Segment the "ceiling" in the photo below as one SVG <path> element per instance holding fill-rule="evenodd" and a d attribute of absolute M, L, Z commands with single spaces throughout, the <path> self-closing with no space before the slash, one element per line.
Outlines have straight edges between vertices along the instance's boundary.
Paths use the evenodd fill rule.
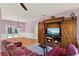
<path fill-rule="evenodd" d="M 47 16 L 52 15 L 63 12 L 74 9 L 79 8 L 79 2 L 78 4 L 76 3 L 24 3 L 28 10 L 26 11 L 21 7 L 19 3 L 0 3 L 1 13 L 2 20 L 3 19 L 10 20 L 14 20 L 15 21 L 19 19 L 21 21 L 32 21 L 37 20 L 43 17 L 43 16 Z"/>

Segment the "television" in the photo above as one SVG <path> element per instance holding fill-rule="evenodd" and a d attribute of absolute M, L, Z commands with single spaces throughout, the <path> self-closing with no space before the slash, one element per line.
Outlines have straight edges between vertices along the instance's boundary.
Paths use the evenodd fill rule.
<path fill-rule="evenodd" d="M 47 36 L 52 37 L 59 37 L 61 35 L 60 30 L 60 28 L 47 28 L 47 31 L 46 32 Z"/>

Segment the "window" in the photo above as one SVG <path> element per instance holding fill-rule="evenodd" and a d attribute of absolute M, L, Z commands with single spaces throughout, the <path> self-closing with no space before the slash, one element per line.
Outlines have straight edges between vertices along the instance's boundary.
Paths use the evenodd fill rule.
<path fill-rule="evenodd" d="M 7 33 L 10 34 L 18 34 L 19 32 L 19 28 L 12 26 L 8 26 L 7 29 Z"/>
<path fill-rule="evenodd" d="M 12 34 L 12 28 L 10 27 L 8 27 L 8 34 Z"/>

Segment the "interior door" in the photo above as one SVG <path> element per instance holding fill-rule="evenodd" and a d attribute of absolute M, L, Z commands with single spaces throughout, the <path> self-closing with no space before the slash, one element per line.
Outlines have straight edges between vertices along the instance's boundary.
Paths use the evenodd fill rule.
<path fill-rule="evenodd" d="M 61 28 L 62 35 L 61 42 L 62 40 L 61 45 L 63 47 L 67 47 L 67 45 L 71 43 L 75 45 L 76 46 L 77 45 L 76 32 L 76 22 L 72 20 L 70 21 L 66 21 L 62 23 Z"/>
<path fill-rule="evenodd" d="M 45 34 L 45 27 L 43 22 L 40 22 L 38 25 L 38 43 L 43 44 L 44 44 Z"/>

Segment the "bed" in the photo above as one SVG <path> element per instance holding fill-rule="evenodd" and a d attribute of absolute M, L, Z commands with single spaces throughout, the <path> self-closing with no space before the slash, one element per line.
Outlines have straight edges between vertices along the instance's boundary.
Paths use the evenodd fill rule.
<path fill-rule="evenodd" d="M 18 47 L 13 43 L 6 40 L 4 40 L 3 43 L 6 49 L 6 51 L 7 51 L 9 56 L 41 56 L 39 54 L 32 51 L 28 49 L 23 46 L 18 46 Z"/>
<path fill-rule="evenodd" d="M 38 45 L 27 46 L 27 47 L 20 45 L 21 46 L 17 46 L 17 44 L 10 42 L 6 40 L 4 40 L 3 43 L 5 47 L 7 52 L 8 52 L 8 56 L 44 56 L 42 52 L 42 54 L 37 51 L 37 49 L 40 51 L 44 50 L 40 48 L 39 49 Z M 46 54 L 48 56 L 78 56 L 79 54 L 79 48 L 76 48 L 73 44 L 69 44 L 67 48 L 55 47 L 54 48 L 49 50 Z M 34 52 L 34 50 L 35 50 L 35 51 Z"/>

